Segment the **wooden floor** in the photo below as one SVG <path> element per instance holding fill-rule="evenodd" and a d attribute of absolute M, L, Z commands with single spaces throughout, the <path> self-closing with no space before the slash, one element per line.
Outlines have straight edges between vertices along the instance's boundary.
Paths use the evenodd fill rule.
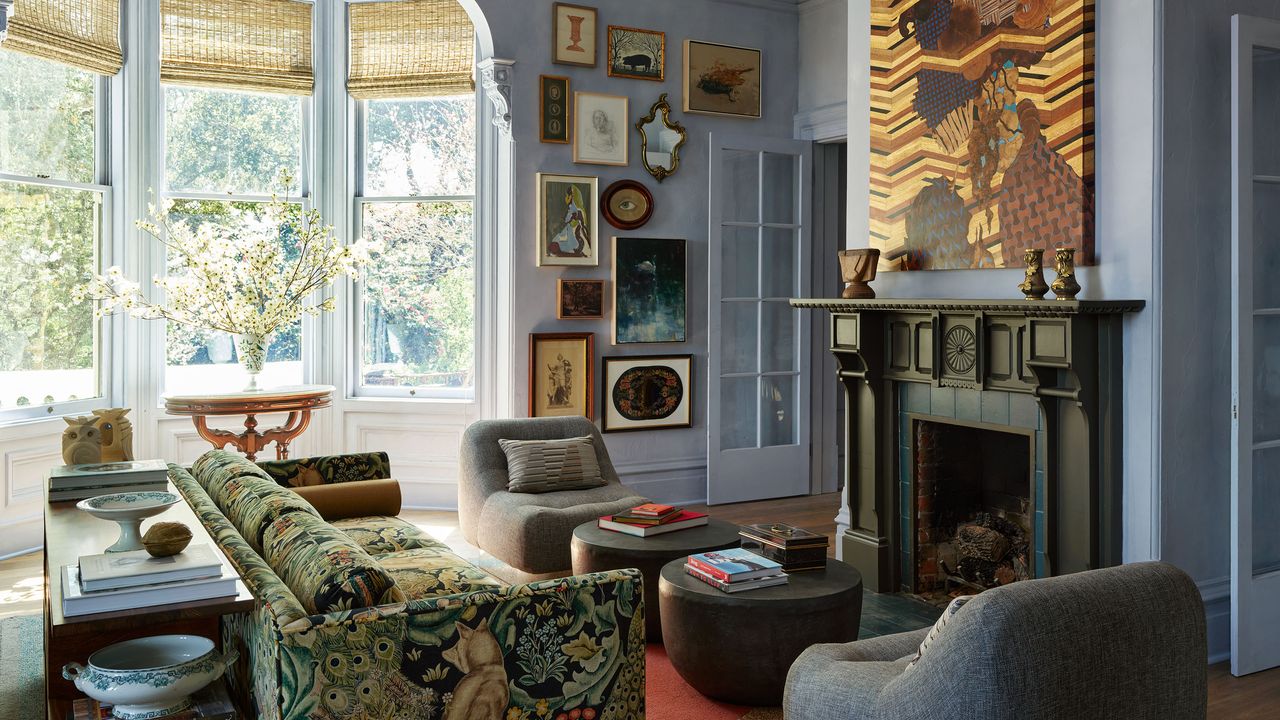
<path fill-rule="evenodd" d="M 1280 717 L 1280 668 L 1240 678 L 1231 676 L 1227 662 L 1209 667 L 1209 718 L 1213 720 L 1262 719 L 1274 720 Z M 764 522 L 782 522 L 835 536 L 834 518 L 839 506 L 838 494 L 824 495 L 715 506 L 710 510 L 716 517 L 741 524 Z M 40 613 L 42 603 L 42 553 L 35 553 L 0 561 L 0 618 L 13 615 Z M 401 516 L 423 527 L 433 535 L 452 544 L 457 540 L 457 515 L 450 512 L 407 510 Z M 690 506 L 696 510 L 707 510 L 702 506 Z"/>

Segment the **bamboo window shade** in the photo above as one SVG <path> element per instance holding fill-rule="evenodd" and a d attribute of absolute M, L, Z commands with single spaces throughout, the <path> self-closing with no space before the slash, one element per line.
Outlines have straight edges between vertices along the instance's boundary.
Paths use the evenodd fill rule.
<path fill-rule="evenodd" d="M 376 99 L 441 96 L 465 94 L 474 92 L 474 28 L 469 16 L 456 0 L 397 0 L 390 2 L 362 2 L 349 4 L 350 60 L 347 91 L 356 99 Z"/>
<path fill-rule="evenodd" d="M 8 36 L 1 47 L 5 49 L 68 65 L 88 71 L 110 76 L 119 72 L 123 64 L 123 56 L 119 39 L 120 17 L 120 0 L 16 0 L 8 27 Z"/>
<path fill-rule="evenodd" d="M 297 95 L 311 95 L 314 85 L 312 62 L 312 3 L 293 0 L 161 0 L 161 81 L 169 84 Z"/>

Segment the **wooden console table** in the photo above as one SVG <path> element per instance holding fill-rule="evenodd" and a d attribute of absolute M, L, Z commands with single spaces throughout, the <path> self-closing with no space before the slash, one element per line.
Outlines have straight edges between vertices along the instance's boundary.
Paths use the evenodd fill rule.
<path fill-rule="evenodd" d="M 258 392 L 239 392 L 203 395 L 164 395 L 165 409 L 168 414 L 192 416 L 194 424 L 200 436 L 217 448 L 232 444 L 252 462 L 267 443 L 275 442 L 277 459 L 288 459 L 288 444 L 304 432 L 309 425 L 312 411 L 331 406 L 334 387 L 326 385 L 302 385 L 280 387 Z M 245 432 L 237 434 L 226 430 L 208 428 L 207 421 L 208 416 L 236 416 L 245 415 Z M 288 416 L 284 424 L 261 432 L 257 430 L 257 414 L 287 412 Z"/>

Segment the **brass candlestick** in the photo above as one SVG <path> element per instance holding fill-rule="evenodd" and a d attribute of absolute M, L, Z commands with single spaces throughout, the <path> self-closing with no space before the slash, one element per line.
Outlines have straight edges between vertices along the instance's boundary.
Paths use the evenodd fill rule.
<path fill-rule="evenodd" d="M 1073 300 L 1082 288 L 1075 278 L 1074 258 L 1075 248 L 1067 247 L 1056 248 L 1055 255 L 1055 269 L 1057 277 L 1050 287 L 1058 300 Z"/>
<path fill-rule="evenodd" d="M 1024 261 L 1026 265 L 1025 278 L 1018 288 L 1024 295 L 1027 300 L 1036 300 L 1043 299 L 1049 288 L 1043 273 L 1043 249 L 1027 248 L 1024 254 Z"/>

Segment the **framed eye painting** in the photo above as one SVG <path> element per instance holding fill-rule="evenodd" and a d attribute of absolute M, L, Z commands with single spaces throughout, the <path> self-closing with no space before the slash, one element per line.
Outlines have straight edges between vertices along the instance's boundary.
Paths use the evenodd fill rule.
<path fill-rule="evenodd" d="M 537 266 L 599 266 L 597 194 L 598 182 L 597 177 L 538 173 L 536 179 L 538 187 L 536 209 Z"/>
<path fill-rule="evenodd" d="M 602 431 L 609 432 L 686 428 L 692 427 L 693 368 L 691 354 L 678 355 L 604 357 L 602 382 L 603 396 Z"/>
<path fill-rule="evenodd" d="M 529 400 L 529 417 L 582 416 L 594 419 L 594 391 L 593 387 L 594 345 L 592 333 L 535 333 L 530 335 Z"/>

